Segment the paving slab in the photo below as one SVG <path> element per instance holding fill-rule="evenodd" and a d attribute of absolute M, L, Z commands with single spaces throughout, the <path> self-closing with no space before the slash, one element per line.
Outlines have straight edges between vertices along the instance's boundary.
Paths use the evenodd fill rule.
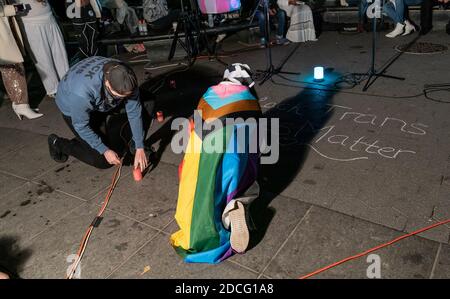
<path fill-rule="evenodd" d="M 275 258 L 263 274 L 273 278 L 297 278 L 345 258 L 364 251 L 373 247 L 384 243 L 401 235 L 399 232 L 374 224 L 318 207 L 313 207 L 302 223 L 298 227 L 285 246 Z M 411 237 L 393 245 L 375 252 L 380 257 L 380 264 L 381 278 L 429 278 L 431 273 L 439 245 L 437 242 L 431 241 L 418 237 Z M 367 278 L 367 269 L 373 262 L 367 263 L 367 257 L 362 257 L 322 273 L 315 278 Z"/>
<path fill-rule="evenodd" d="M 57 222 L 73 209 L 84 203 L 78 199 L 69 196 L 56 191 L 55 189 L 47 185 L 37 184 L 28 182 L 12 193 L 0 199 L 0 213 L 2 217 L 0 219 L 0 236 L 5 235 L 19 236 L 21 240 L 27 241 L 42 232 L 46 230 Z"/>
<path fill-rule="evenodd" d="M 15 129 L 0 127 L 0 133 L 2 137 L 0 139 L 0 158 L 6 156 L 10 157 L 14 156 L 15 152 L 22 149 L 28 145 L 33 145 L 39 137 L 35 134 L 31 132 Z"/>
<path fill-rule="evenodd" d="M 449 245 L 445 245 L 443 244 L 439 253 L 439 255 L 437 261 L 436 267 L 433 274 L 433 278 L 438 279 L 450 279 L 450 247 Z"/>
<path fill-rule="evenodd" d="M 311 207 L 310 205 L 300 202 L 297 200 L 264 192 L 261 198 L 252 204 L 251 212 L 254 223 L 255 221 L 256 230 L 253 236 L 249 250 L 244 255 L 234 255 L 231 260 L 261 273 L 266 265 L 270 262 L 272 258 L 281 247 L 283 243 L 288 237 L 295 227 L 302 219 Z"/>
<path fill-rule="evenodd" d="M 0 171 L 6 172 L 30 180 L 39 176 L 49 171 L 58 165 L 50 158 L 48 150 L 47 136 L 39 135 L 33 143 L 14 152 L 14 155 L 3 156 L 0 160 Z"/>
<path fill-rule="evenodd" d="M 26 262 L 21 276 L 25 278 L 37 277 L 42 278 L 64 278 L 68 268 L 74 260 L 72 255 L 76 253 L 84 233 L 98 211 L 98 206 L 85 203 L 30 243 L 26 246 L 35 252 Z M 141 246 L 155 235 L 157 231 L 107 210 L 104 215 L 104 219 L 98 228 L 94 229 L 81 264 L 81 278 L 103 278 L 116 267 L 137 250 Z"/>
<path fill-rule="evenodd" d="M 0 171 L 0 198 L 4 197 L 5 196 L 11 192 L 15 190 L 26 183 L 28 181 L 21 178 L 16 177 L 8 174 L 2 173 Z"/>
<path fill-rule="evenodd" d="M 128 217 L 132 218 L 158 229 L 162 229 L 174 219 L 178 189 L 178 167 L 162 162 L 154 170 L 146 174 L 140 182 L 134 181 L 134 177 L 131 175 L 124 177 L 120 180 L 111 198 L 108 208 Z M 104 198 L 104 191 L 93 199 L 94 203 L 101 204 Z M 126 168 L 123 173 L 131 173 L 131 168 Z"/>
<path fill-rule="evenodd" d="M 51 161 L 52 169 L 44 174 L 39 176 L 34 179 L 37 182 L 45 183 L 53 188 L 67 193 L 85 200 L 89 200 L 111 184 L 112 177 L 116 168 L 112 167 L 104 170 L 94 168 L 79 161 L 71 157 L 66 163 L 58 163 Z M 129 171 L 124 171 L 124 176 L 129 175 Z M 124 169 L 128 169 L 128 167 L 124 167 Z"/>
<path fill-rule="evenodd" d="M 171 246 L 169 242 L 169 236 L 161 234 L 158 237 L 151 241 L 134 256 L 108 278 L 154 278 L 177 279 L 186 279 L 184 278 L 194 279 L 255 279 L 257 274 L 228 261 L 222 263 L 217 265 L 199 264 L 190 264 L 184 263 Z M 147 266 L 151 269 L 146 272 L 144 270 Z"/>

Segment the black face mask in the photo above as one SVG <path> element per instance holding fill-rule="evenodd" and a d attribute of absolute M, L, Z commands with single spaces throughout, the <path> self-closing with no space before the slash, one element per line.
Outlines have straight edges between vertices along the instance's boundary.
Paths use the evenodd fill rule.
<path fill-rule="evenodd" d="M 126 98 L 122 97 L 117 97 L 111 94 L 104 84 L 103 86 L 103 94 L 102 92 L 103 97 L 103 101 L 102 106 L 104 111 L 108 111 L 113 109 L 115 108 L 123 102 Z"/>

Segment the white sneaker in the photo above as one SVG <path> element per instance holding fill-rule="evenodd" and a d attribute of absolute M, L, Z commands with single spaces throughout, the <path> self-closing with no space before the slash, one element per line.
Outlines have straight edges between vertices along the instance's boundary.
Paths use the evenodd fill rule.
<path fill-rule="evenodd" d="M 231 229 L 230 241 L 232 249 L 238 253 L 244 253 L 249 245 L 250 237 L 249 228 L 248 228 L 246 211 L 244 206 L 241 202 L 237 201 L 235 203 L 235 208 L 229 212 L 229 214 Z"/>
<path fill-rule="evenodd" d="M 398 36 L 403 34 L 404 33 L 405 25 L 400 23 L 397 23 L 395 29 L 391 32 L 388 34 L 386 34 L 386 37 L 390 38 L 394 38 Z"/>
<path fill-rule="evenodd" d="M 405 20 L 405 32 L 402 34 L 403 36 L 411 34 L 411 33 L 416 31 L 416 30 L 415 26 L 411 24 L 408 20 Z"/>

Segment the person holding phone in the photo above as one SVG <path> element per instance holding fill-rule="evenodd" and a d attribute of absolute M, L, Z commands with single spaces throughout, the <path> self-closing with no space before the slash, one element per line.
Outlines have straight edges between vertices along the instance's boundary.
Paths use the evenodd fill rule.
<path fill-rule="evenodd" d="M 43 114 L 37 113 L 30 108 L 28 101 L 27 81 L 25 75 L 25 69 L 23 65 L 23 55 L 24 51 L 23 46 L 22 36 L 14 16 L 19 15 L 25 12 L 25 6 L 21 4 L 17 5 L 12 5 L 8 0 L 0 0 L 0 45 L 1 49 L 0 54 L 0 72 L 7 93 L 12 102 L 12 109 L 21 120 L 24 116 L 29 119 L 34 119 L 43 116 Z"/>

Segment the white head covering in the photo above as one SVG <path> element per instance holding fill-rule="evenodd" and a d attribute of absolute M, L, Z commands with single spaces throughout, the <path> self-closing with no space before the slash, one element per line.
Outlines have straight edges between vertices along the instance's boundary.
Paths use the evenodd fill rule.
<path fill-rule="evenodd" d="M 228 80 L 231 82 L 248 86 L 249 88 L 253 87 L 255 83 L 252 78 L 252 75 L 250 67 L 246 64 L 236 63 L 234 63 L 225 70 L 223 78 Z"/>

